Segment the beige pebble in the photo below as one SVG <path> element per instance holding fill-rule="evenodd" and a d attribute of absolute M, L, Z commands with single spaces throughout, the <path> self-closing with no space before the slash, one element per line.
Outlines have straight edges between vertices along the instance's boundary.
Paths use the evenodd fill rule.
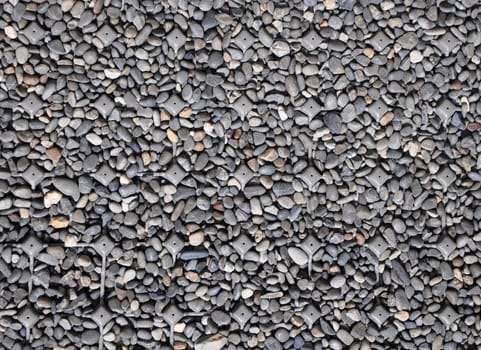
<path fill-rule="evenodd" d="M 65 247 L 72 247 L 76 246 L 78 242 L 78 238 L 77 237 L 70 234 L 67 234 L 65 237 L 64 241 Z"/>
<path fill-rule="evenodd" d="M 401 321 L 406 321 L 408 320 L 410 315 L 409 314 L 407 311 L 399 311 L 394 314 L 394 316 L 395 318 Z"/>
<path fill-rule="evenodd" d="M 392 121 L 394 117 L 394 113 L 390 112 L 385 113 L 380 119 L 380 123 L 382 126 L 386 126 L 387 125 Z"/>
<path fill-rule="evenodd" d="M 53 147 L 46 150 L 46 157 L 52 161 L 54 165 L 57 165 L 61 157 L 61 153 L 60 149 L 56 147 Z"/>
<path fill-rule="evenodd" d="M 319 328 L 321 327 L 317 325 L 312 328 L 311 333 L 314 337 L 321 337 L 325 335 L 321 328 Z"/>
<path fill-rule="evenodd" d="M 199 277 L 198 273 L 190 271 L 187 271 L 185 274 L 185 278 L 192 282 L 198 282 L 200 281 L 200 277 Z"/>
<path fill-rule="evenodd" d="M 16 39 L 18 35 L 14 27 L 10 26 L 6 26 L 4 29 L 6 36 L 11 39 Z"/>
<path fill-rule="evenodd" d="M 28 208 L 20 208 L 20 212 L 19 210 L 20 216 L 22 219 L 26 219 L 30 217 L 30 212 Z"/>
<path fill-rule="evenodd" d="M 168 121 L 170 120 L 170 116 L 168 112 L 165 110 L 161 110 L 160 116 L 160 120 L 163 121 Z"/>
<path fill-rule="evenodd" d="M 37 76 L 25 74 L 23 78 L 23 82 L 27 85 L 31 85 L 33 86 L 39 84 L 40 78 Z"/>
<path fill-rule="evenodd" d="M 187 348 L 187 344 L 184 342 L 175 342 L 173 348 L 175 350 L 183 350 Z"/>
<path fill-rule="evenodd" d="M 191 116 L 192 114 L 192 108 L 188 107 L 184 108 L 179 114 L 179 116 L 182 118 L 187 118 Z"/>
<path fill-rule="evenodd" d="M 56 216 L 51 218 L 50 225 L 55 228 L 65 228 L 69 226 L 69 221 L 67 217 L 60 216 Z"/>
<path fill-rule="evenodd" d="M 260 156 L 261 159 L 267 161 L 273 161 L 278 158 L 278 154 L 276 150 L 274 148 L 270 148 L 263 152 Z"/>
<path fill-rule="evenodd" d="M 369 58 L 371 59 L 374 55 L 374 50 L 371 48 L 364 48 L 363 51 L 364 55 L 365 55 Z"/>
<path fill-rule="evenodd" d="M 142 160 L 144 165 L 149 165 L 151 162 L 151 157 L 149 152 L 144 152 L 141 154 Z"/>
<path fill-rule="evenodd" d="M 324 4 L 326 9 L 329 10 L 335 9 L 336 7 L 336 0 L 324 0 Z"/>
<path fill-rule="evenodd" d="M 50 208 L 53 205 L 57 204 L 62 199 L 63 195 L 58 191 L 51 191 L 47 193 L 46 193 L 44 197 L 44 204 L 46 208 Z"/>
<path fill-rule="evenodd" d="M 304 323 L 304 321 L 302 317 L 295 315 L 291 317 L 291 322 L 294 326 L 299 327 L 303 325 Z"/>
<path fill-rule="evenodd" d="M 201 245 L 204 241 L 204 233 L 201 231 L 197 231 L 199 232 L 192 233 L 189 237 L 189 244 L 193 246 L 197 246 Z"/>
<path fill-rule="evenodd" d="M 182 333 L 185 329 L 186 327 L 186 323 L 181 322 L 176 324 L 175 323 L 174 330 L 174 331 L 178 333 Z"/>
<path fill-rule="evenodd" d="M 82 287 L 89 287 L 91 283 L 91 279 L 90 277 L 86 275 L 82 275 L 80 278 L 80 283 Z"/>
<path fill-rule="evenodd" d="M 37 306 L 41 308 L 51 308 L 52 304 L 51 300 L 46 297 L 39 297 L 37 301 Z"/>
<path fill-rule="evenodd" d="M 171 143 L 175 144 L 176 143 L 180 140 L 179 139 L 177 135 L 173 130 L 169 129 L 167 129 L 167 137 Z"/>
<path fill-rule="evenodd" d="M 196 143 L 195 143 L 194 147 L 194 151 L 200 152 L 204 150 L 205 147 L 203 143 L 202 142 L 198 142 Z"/>
<path fill-rule="evenodd" d="M 86 267 L 90 266 L 92 262 L 90 257 L 86 255 L 80 255 L 79 257 L 78 255 L 77 261 L 78 265 L 82 267 Z"/>

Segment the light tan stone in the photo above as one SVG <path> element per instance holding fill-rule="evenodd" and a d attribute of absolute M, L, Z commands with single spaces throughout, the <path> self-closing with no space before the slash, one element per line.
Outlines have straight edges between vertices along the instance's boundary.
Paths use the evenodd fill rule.
<path fill-rule="evenodd" d="M 65 228 L 69 226 L 69 220 L 67 217 L 61 216 L 56 216 L 51 218 L 50 225 L 55 228 Z"/>

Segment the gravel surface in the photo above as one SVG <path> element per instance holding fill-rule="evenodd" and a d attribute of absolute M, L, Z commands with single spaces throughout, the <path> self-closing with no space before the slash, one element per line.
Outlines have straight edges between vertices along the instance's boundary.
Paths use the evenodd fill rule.
<path fill-rule="evenodd" d="M 0 0 L 0 349 L 38 349 L 169 349 L 220 350 L 227 349 L 472 350 L 481 348 L 481 132 L 481 5 L 475 0 L 290 0 L 280 1 L 214 0 Z"/>

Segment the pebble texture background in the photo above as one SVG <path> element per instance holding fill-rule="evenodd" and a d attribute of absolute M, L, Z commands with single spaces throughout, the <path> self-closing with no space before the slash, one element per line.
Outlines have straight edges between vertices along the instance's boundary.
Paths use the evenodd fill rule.
<path fill-rule="evenodd" d="M 0 5 L 0 343 L 2 349 L 230 349 L 416 349 L 431 350 L 480 349 L 481 255 L 480 93 L 481 17 L 478 0 L 302 0 L 274 1 L 208 0 L 36 0 L 1 0 Z"/>

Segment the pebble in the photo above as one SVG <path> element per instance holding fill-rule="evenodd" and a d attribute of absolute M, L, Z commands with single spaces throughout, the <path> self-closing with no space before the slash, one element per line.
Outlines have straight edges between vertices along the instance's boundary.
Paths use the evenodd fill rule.
<path fill-rule="evenodd" d="M 409 56 L 412 63 L 417 63 L 421 62 L 424 58 L 423 54 L 419 51 L 418 50 L 414 50 L 410 52 Z"/>
<path fill-rule="evenodd" d="M 288 43 L 283 41 L 277 41 L 273 43 L 271 47 L 271 51 L 274 52 L 272 53 L 278 57 L 283 57 L 289 54 L 290 52 L 290 47 Z"/>
<path fill-rule="evenodd" d="M 67 217 L 61 216 L 56 216 L 51 218 L 50 223 L 51 226 L 56 229 L 65 228 L 69 226 L 69 220 Z"/>
<path fill-rule="evenodd" d="M 302 250 L 298 248 L 294 247 L 290 247 L 289 249 L 288 247 L 288 253 L 293 262 L 298 265 L 303 265 L 307 264 L 308 260 L 308 257 L 306 253 Z"/>
<path fill-rule="evenodd" d="M 6 26 L 4 29 L 5 34 L 8 38 L 12 39 L 16 39 L 17 37 L 17 32 L 14 27 L 10 26 Z"/>
<path fill-rule="evenodd" d="M 28 60 L 29 56 L 29 52 L 27 47 L 23 46 L 18 46 L 15 51 L 16 59 L 18 64 L 25 64 Z"/>
<path fill-rule="evenodd" d="M 341 132 L 342 125 L 342 121 L 340 116 L 336 114 L 331 113 L 327 113 L 323 119 L 324 123 L 331 133 L 337 134 Z"/>
<path fill-rule="evenodd" d="M 212 317 L 212 321 L 218 326 L 220 327 L 228 325 L 231 321 L 231 317 L 227 313 L 220 311 L 214 311 L 211 316 Z"/>
<path fill-rule="evenodd" d="M 81 340 L 83 344 L 88 345 L 93 345 L 98 343 L 99 333 L 97 330 L 85 330 L 81 335 Z"/>
<path fill-rule="evenodd" d="M 0 199 L 0 210 L 5 210 L 10 209 L 13 203 L 11 199 L 9 198 L 2 198 L 4 199 Z"/>
<path fill-rule="evenodd" d="M 345 277 L 341 275 L 337 275 L 331 279 L 330 284 L 333 288 L 339 288 L 343 287 L 346 283 L 346 279 Z"/>
<path fill-rule="evenodd" d="M 339 329 L 338 333 L 337 331 L 337 336 L 340 341 L 347 346 L 350 346 L 354 341 L 354 339 L 349 332 L 343 329 Z"/>
<path fill-rule="evenodd" d="M 78 184 L 72 180 L 64 178 L 54 178 L 53 183 L 54 186 L 62 193 L 66 195 L 71 196 L 74 200 L 78 200 L 80 197 L 80 190 Z"/>

